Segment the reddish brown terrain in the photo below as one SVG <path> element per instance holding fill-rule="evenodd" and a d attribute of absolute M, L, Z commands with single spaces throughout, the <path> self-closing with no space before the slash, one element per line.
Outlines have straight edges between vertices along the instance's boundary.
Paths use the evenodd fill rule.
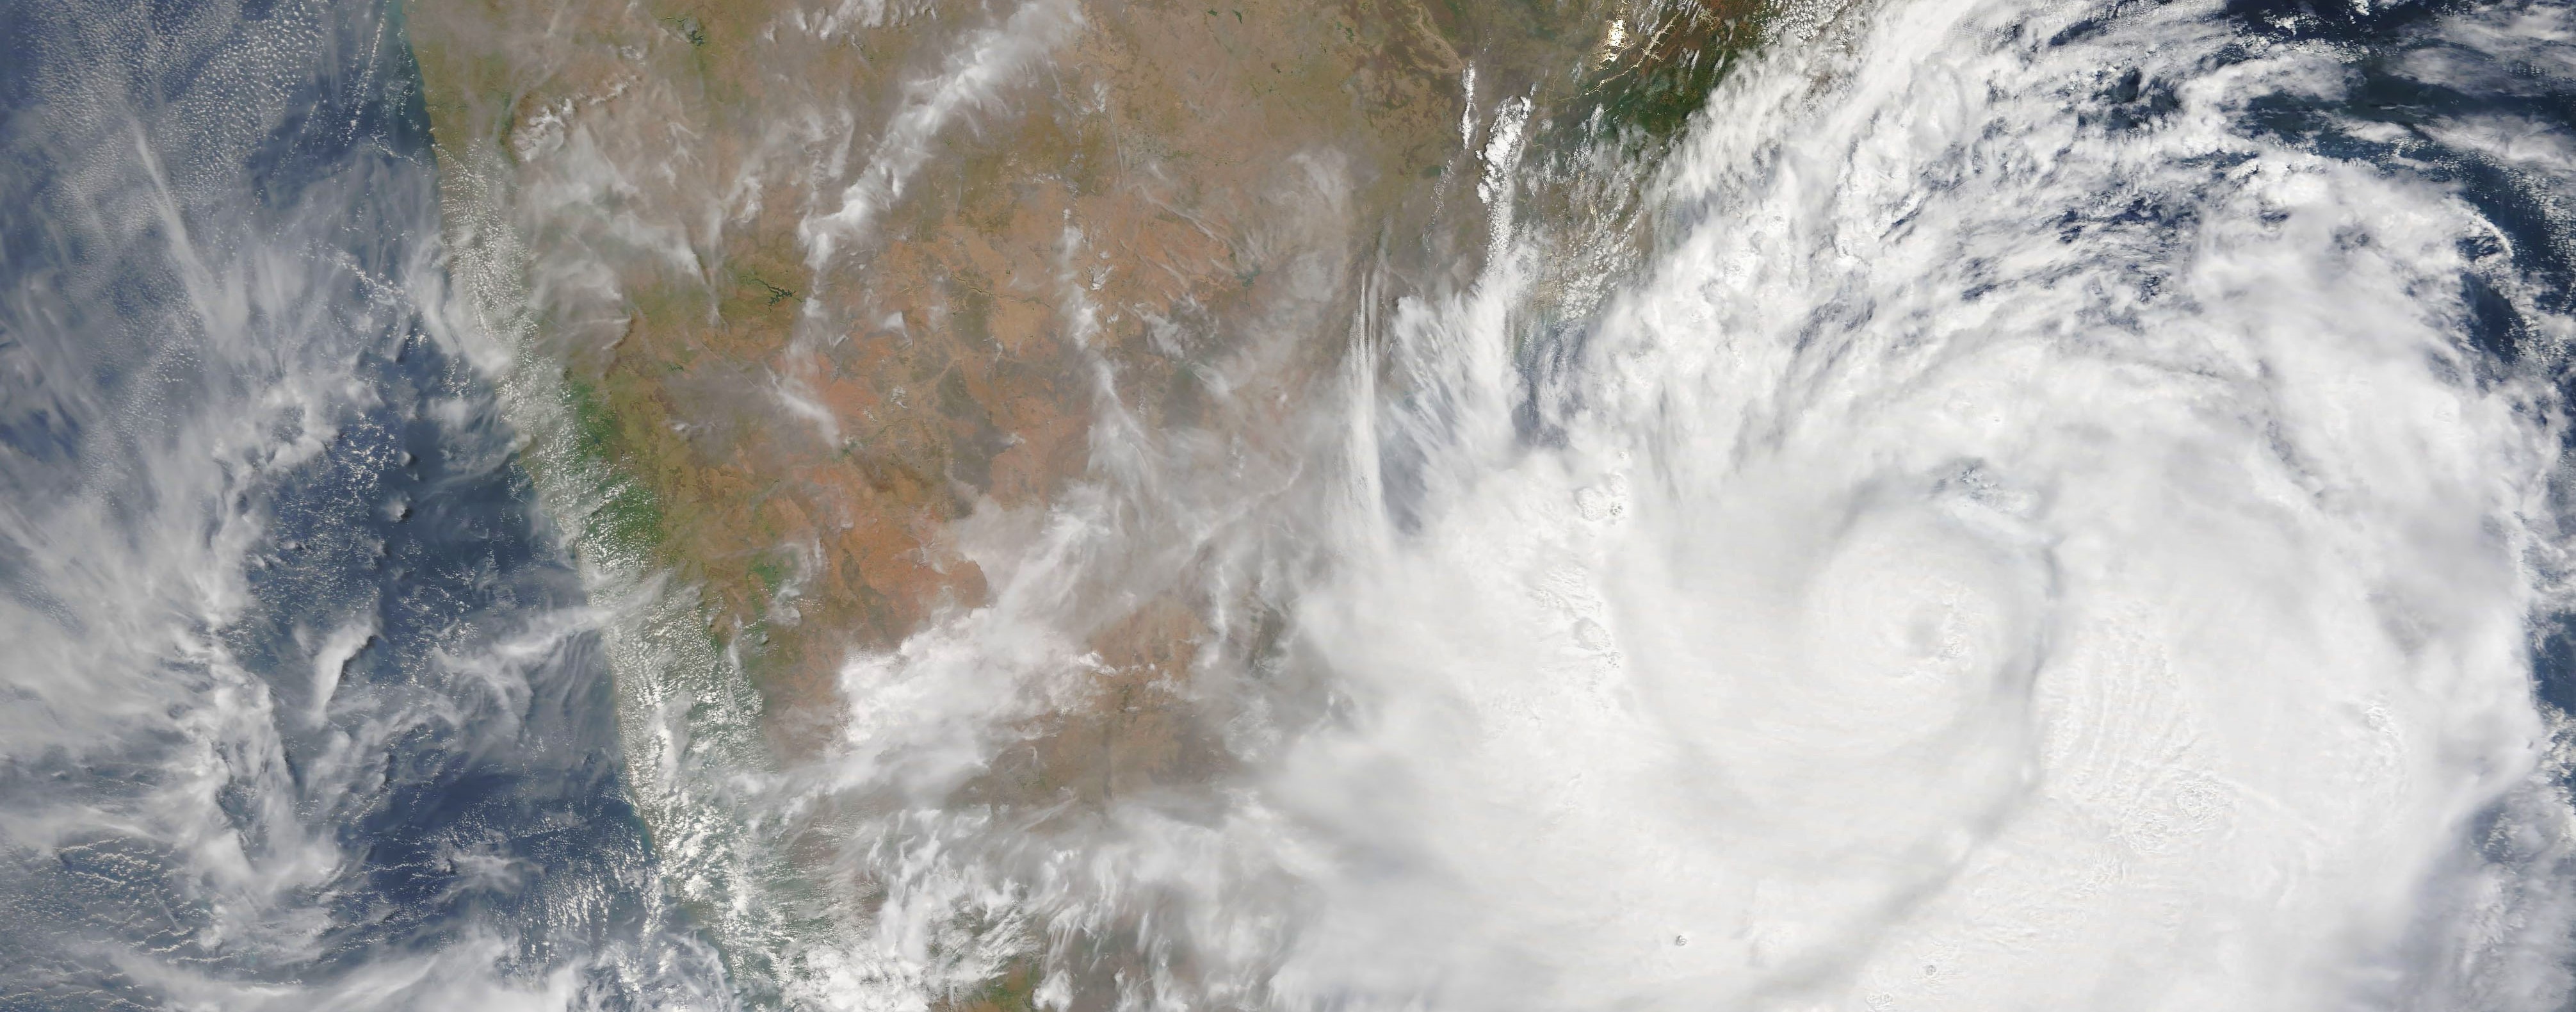
<path fill-rule="evenodd" d="M 1461 134 L 1507 101 L 1536 99 L 1562 139 L 1583 136 L 1587 115 L 1668 133 L 1695 103 L 1721 54 L 1752 39 L 1753 19 L 1692 3 L 1626 9 L 1619 3 L 1280 2 L 950 5 L 447 0 L 413 5 L 410 29 L 428 88 L 453 249 L 463 273 L 484 272 L 486 315 L 513 315 L 524 368 L 556 369 L 576 421 L 550 458 L 606 465 L 621 483 L 583 524 L 690 587 L 716 646 L 737 656 L 760 694 L 770 748 L 791 766 L 844 735 L 843 673 L 854 657 L 892 652 L 933 621 L 994 604 L 996 588 L 960 531 L 1037 531 L 1076 488 L 1223 488 L 1254 519 L 1262 497 L 1291 494 L 1312 439 L 1298 428 L 1321 379 L 1368 358 L 1360 324 L 1406 295 L 1455 290 L 1473 277 L 1488 227 L 1477 191 L 1484 138 Z M 1191 576 L 1211 562 L 1146 503 L 1107 512 L 1150 550 L 1093 562 L 1048 605 L 1049 625 L 1087 650 L 1086 690 L 1043 706 L 989 769 L 959 786 L 955 804 L 1091 803 L 1227 767 L 1188 688 L 1199 665 L 1264 649 L 1244 588 Z"/>

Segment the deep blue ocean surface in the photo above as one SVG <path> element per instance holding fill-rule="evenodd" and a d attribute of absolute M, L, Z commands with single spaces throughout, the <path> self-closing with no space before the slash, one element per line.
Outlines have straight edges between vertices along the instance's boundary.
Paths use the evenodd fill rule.
<path fill-rule="evenodd" d="M 393 4 L 10 2 L 0 9 L 0 380 L 0 1009 L 345 1008 L 632 1007 L 723 1004 L 714 964 L 661 901 L 642 827 L 622 790 L 610 684 L 577 578 L 542 521 L 488 390 L 423 334 L 402 279 L 421 269 L 438 229 L 434 168 L 417 74 Z"/>
<path fill-rule="evenodd" d="M 0 1012 L 98 1009 L 727 1009 L 743 1002 L 701 928 L 672 901 L 624 775 L 603 615 L 588 600 L 561 533 L 539 511 L 489 380 L 430 336 L 420 288 L 442 272 L 436 163 L 398 2 L 0 0 Z M 1442 530 L 1429 508 L 1436 464 L 1504 489 L 1528 477 L 1511 469 L 1576 443 L 1565 432 L 1628 427 L 1677 474 L 1718 453 L 1689 441 L 1718 427 L 1655 429 L 1690 408 L 1716 417 L 1758 397 L 1674 398 L 1620 417 L 1617 399 L 1632 390 L 1600 379 L 1620 366 L 1587 343 L 1626 324 L 1635 362 L 1683 345 L 1654 328 L 1708 308 L 1687 303 L 1757 274 L 1741 265 L 1789 265 L 1776 285 L 1747 284 L 1732 335 L 1747 347 L 1784 335 L 1802 384 L 1879 348 L 1814 353 L 1920 309 L 1921 332 L 1885 342 L 1901 360 L 1923 333 L 1971 348 L 1984 332 L 1949 317 L 2006 320 L 2113 363 L 2085 376 L 2153 374 L 2216 421 L 2167 441 L 2120 442 L 2130 418 L 2084 416 L 2089 403 L 2031 417 L 2080 417 L 2108 446 L 2260 461 L 2293 488 L 2312 462 L 2287 448 L 2302 441 L 2350 451 L 2326 463 L 2379 475 L 2385 448 L 2339 443 L 2342 419 L 2244 421 L 2279 407 L 2266 383 L 2287 370 L 2249 351 L 2253 379 L 2196 385 L 2223 371 L 2174 352 L 2170 361 L 2121 372 L 2168 350 L 2163 335 L 2313 334 L 2325 348 L 2363 296 L 2342 273 L 2353 264 L 2440 265 L 2390 301 L 2436 340 L 2407 346 L 2462 404 L 2517 398 L 2499 431 L 2435 433 L 2481 453 L 2531 433 L 2576 452 L 2565 406 L 2576 393 L 2565 351 L 2576 340 L 2576 23 L 2562 2 L 2344 4 L 2330 0 L 2240 0 L 2170 24 L 2149 17 L 2167 8 L 2110 2 L 2068 27 L 2030 28 L 1973 3 L 1956 10 L 1958 51 L 1934 54 L 1968 68 L 1956 103 L 1991 124 L 1927 117 L 1902 129 L 1828 124 L 1849 134 L 1846 154 L 1922 171 L 1900 185 L 1853 172 L 1846 210 L 1822 210 L 1768 167 L 1822 157 L 1801 146 L 1825 131 L 1785 112 L 1746 136 L 1678 154 L 1704 160 L 1705 193 L 1674 183 L 1673 232 L 1721 249 L 1727 235 L 1780 227 L 1818 248 L 1758 250 L 1705 264 L 1655 250 L 1654 276 L 1695 278 L 1634 299 L 1665 298 L 1633 319 L 1571 325 L 1533 343 L 1503 399 L 1511 423 L 1492 427 L 1520 443 L 1488 458 L 1458 450 L 1457 416 L 1432 396 L 1386 408 L 1419 410 L 1419 425 L 1370 449 L 1390 463 L 1375 480 L 1396 520 L 1379 540 L 1336 547 L 1382 574 L 1449 562 L 1423 546 Z M 1252 995 L 1283 1008 L 1425 1007 L 1522 986 L 1530 993 L 1646 995 L 1618 1007 L 1687 1007 L 1692 988 L 1734 971 L 1689 967 L 1727 942 L 1705 931 L 1684 953 L 1690 928 L 1651 923 L 1636 950 L 1552 944 L 1563 925 L 1623 924 L 1671 886 L 1596 855 L 1719 855 L 1741 840 L 1693 835 L 1723 821 L 1653 822 L 1603 844 L 1549 811 L 1547 846 L 1499 848 L 1468 818 L 1431 804 L 1371 808 L 1349 800 L 1396 783 L 1415 801 L 1492 786 L 1476 779 L 1501 761 L 1428 734 L 1315 755 L 1371 758 L 1344 771 L 1328 760 L 1171 808 L 1261 817 L 1212 828 L 1140 807 L 1087 840 L 1135 865 L 1102 861 L 1061 879 L 1055 861 L 1078 844 L 977 835 L 1015 832 L 988 810 L 923 802 L 918 840 L 888 829 L 883 847 L 849 853 L 929 855 L 881 880 L 875 899 L 930 925 L 1028 902 L 992 923 L 1032 924 L 1028 952 L 1051 945 L 1100 1006 Z M 2416 905 L 2362 912 L 2382 920 L 2334 967 L 2336 993 L 2369 1008 L 2539 1008 L 2569 988 L 2576 855 L 2563 782 L 2489 786 L 2465 834 L 2428 818 Z M 2535 465 L 2550 500 L 2514 515 L 2529 556 L 2495 563 L 2441 587 L 2499 585 L 2466 619 L 2444 611 L 2440 593 L 2331 631 L 2397 645 L 2373 699 L 2401 697 L 2421 645 L 2486 620 L 2533 629 L 2528 665 L 2536 710 L 2521 699 L 2519 660 L 2507 664 L 2519 715 L 2546 733 L 2463 719 L 2424 767 L 2472 781 L 2491 755 L 2530 758 L 2576 704 L 2576 626 L 2566 620 L 2570 566 L 2558 552 L 2572 507 L 2566 464 Z M 2042 556 L 2098 530 L 2171 532 L 2110 508 L 1992 552 L 1998 628 L 2029 631 L 2002 678 L 1957 709 L 2007 730 L 1973 740 L 1965 761 L 1926 760 L 1920 790 L 1889 790 L 1850 811 L 1782 787 L 1771 800 L 1815 825 L 1913 819 L 1965 839 L 2042 808 L 2038 759 L 1986 764 L 1996 788 L 1939 811 L 1994 740 L 2023 746 L 2025 693 L 2061 645 L 2051 625 L 2088 576 Z M 1382 586 L 1319 579 L 1297 593 L 1346 595 L 1348 667 L 1318 674 L 1432 710 L 1462 712 L 1449 687 L 1400 684 L 1410 637 L 1481 606 L 1464 593 L 1425 605 L 1416 587 L 1489 588 L 1513 575 L 1435 573 Z M 2246 811 L 2295 812 L 2314 797 L 2242 797 L 2138 775 L 2134 793 L 2184 799 L 2193 811 L 2114 828 L 2152 864 L 2206 874 L 2101 919 L 2143 922 L 2197 896 L 2210 907 L 2244 890 L 2217 877 L 2272 860 L 2267 840 L 2181 841 L 2183 815 L 2209 815 L 2224 794 Z M 743 963 L 780 967 L 761 991 L 819 1007 L 897 1007 L 930 991 L 937 974 L 883 969 L 911 951 L 866 933 L 783 941 Z M 2415 533 L 2471 516 L 2487 505 L 2436 481 L 2409 515 L 2348 487 L 2296 533 L 2324 545 L 2413 552 Z M 1944 478 L 1924 483 L 1926 501 L 1982 519 L 1974 535 L 2041 530 L 2032 510 L 1966 450 Z M 1860 965 L 1958 872 L 1946 866 L 1891 887 L 1814 966 Z M 1964 600 L 1986 591 L 1939 583 L 1989 556 L 1864 545 L 1904 564 L 1848 598 L 1891 601 L 1926 586 Z M 1918 86 L 1903 59 L 1818 64 L 1869 87 L 1816 91 L 1896 109 L 1887 95 Z M 1130 941 L 1205 977 L 1177 973 L 1150 992 L 1097 953 Z M 2384 364 L 2284 341 L 2264 353 L 2309 364 L 2314 386 Z M 2340 733 L 2397 726 L 2386 707 L 2318 707 L 2282 719 Z M 2305 757 L 2266 754 L 2270 731 L 2230 739 L 2232 725 L 2199 735 L 2245 766 L 2296 768 Z M 1693 632 L 1705 617 L 1658 585 L 1629 595 L 1653 619 Z M 2349 783 L 2352 808 L 2413 789 L 2394 759 Z M 1782 513 L 1825 502 L 1860 517 L 1898 494 L 1781 495 Z M 1724 753 L 1729 741 L 1691 737 L 1735 710 L 1695 723 L 1671 717 L 1669 752 Z M 1591 617 L 1516 656 L 1612 642 Z M 2307 246 L 2264 228 L 2342 215 L 2351 226 Z M 1782 972 L 1736 991 L 1767 999 L 1809 987 L 1826 970 Z M 1836 882 L 1845 868 L 1794 868 L 1826 845 L 1779 846 L 1771 867 Z M 2274 162 L 2319 179 L 2293 213 L 2300 190 L 2247 181 Z M 870 971 L 788 980 L 857 937 L 847 962 Z M 2272 530 L 2271 503 L 2212 521 L 2208 530 Z M 1659 380 L 1702 368 L 1693 346 L 1639 370 Z M 1827 730 L 1877 691 L 1820 695 Z M 2139 956 L 2136 966 L 2205 970 L 2213 961 L 2178 942 L 2169 962 Z M 2258 94 L 2187 99 L 2190 90 L 2237 73 Z M 1933 865 L 1910 838 L 1871 860 L 1890 868 Z M 1904 385 L 1856 382 L 1849 403 L 1896 403 Z M 2205 549 L 2195 534 L 2135 539 L 2187 559 Z M 1937 299 L 1896 266 L 1912 254 L 1942 279 Z M 1541 624 L 1497 605 L 1487 629 L 1518 635 Z M 2025 445 L 2050 449 L 2080 426 L 2035 423 Z M 2209 973 L 2211 988 L 2269 979 L 2270 967 Z M 2374 242 L 2419 241 L 2438 256 L 2357 252 Z M 1527 903 L 1533 882 L 1566 886 L 1561 908 Z M 2261 248 L 2276 273 L 2241 266 L 2230 244 Z M 2292 600 L 2282 614 L 2323 614 L 2350 600 Z M 1594 782 L 1635 775 L 1647 760 L 1604 762 Z M 1672 557 L 1703 546 L 1699 529 L 1677 524 Z M 1675 494 L 1674 513 L 1742 504 Z M 1865 409 L 1846 421 L 1851 441 L 1878 431 Z M 1864 730 L 1900 736 L 1911 729 L 1903 712 Z M 1454 362 L 1413 362 L 1434 389 Z M 932 883 L 903 911 L 903 873 Z M 1479 517 L 1467 494 L 1440 504 L 1451 516 Z M 1281 731 L 1280 741 L 1383 729 Z M 2277 300 L 2240 278 L 2287 279 Z M 931 699 L 946 670 L 906 683 L 933 686 L 903 699 Z M 2050 207 L 2041 238 L 2018 213 Z M 2173 120 L 2205 112 L 2187 142 Z M 2179 40 L 2170 48 L 2136 44 L 2154 31 Z"/>

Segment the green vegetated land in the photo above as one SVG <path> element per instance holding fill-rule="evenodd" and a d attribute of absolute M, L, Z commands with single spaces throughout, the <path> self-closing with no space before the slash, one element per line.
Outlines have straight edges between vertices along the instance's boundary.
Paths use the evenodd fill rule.
<path fill-rule="evenodd" d="M 977 509 L 1039 510 L 1087 471 L 1104 367 L 1126 412 L 1150 430 L 1206 432 L 1234 461 L 1295 452 L 1274 437 L 1335 369 L 1362 303 L 1461 283 L 1485 252 L 1476 152 L 1458 134 L 1475 68 L 1474 120 L 1490 124 L 1504 101 L 1530 103 L 1526 213 L 1557 233 L 1537 312 L 1579 317 L 1644 237 L 1637 190 L 1725 73 L 1764 36 L 1770 9 L 1755 0 L 1240 0 L 1081 6 L 1073 19 L 1037 5 L 953 12 L 927 7 L 874 25 L 773 0 L 445 0 L 408 11 L 440 162 L 452 251 L 525 297 L 523 368 L 557 370 L 570 424 L 534 457 L 602 476 L 580 543 L 647 559 L 695 589 L 706 631 L 755 675 L 772 750 L 791 761 L 833 739 L 837 669 L 855 651 L 887 650 L 931 620 L 986 600 L 986 576 L 956 552 L 949 527 Z M 1100 658 L 1099 711 L 1051 714 L 1016 757 L 962 790 L 981 805 L 1106 804 L 1117 792 L 1214 776 L 1225 761 L 1178 692 L 1196 657 L 1244 657 L 1266 644 L 1211 642 L 1210 600 L 1179 573 L 1161 590 L 1063 618 Z M 1031 55 L 900 153 L 902 186 L 867 183 L 881 141 L 968 44 L 1019 31 Z M 1029 1009 L 1039 972 L 1034 954 L 952 1007 Z M 840 208 L 854 191 L 872 210 L 817 262 L 811 220 Z M 1122 958 L 1094 939 L 1088 990 L 1109 986 Z"/>

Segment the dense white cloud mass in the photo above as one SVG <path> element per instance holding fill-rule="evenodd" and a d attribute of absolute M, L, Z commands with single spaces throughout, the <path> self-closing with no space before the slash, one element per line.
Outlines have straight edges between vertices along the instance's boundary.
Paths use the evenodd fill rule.
<path fill-rule="evenodd" d="M 2242 97 L 2331 80 L 2331 55 L 2289 46 L 2182 85 L 2168 123 L 2122 136 L 2083 123 L 2088 87 L 2110 51 L 2154 52 L 2148 73 L 2180 76 L 2226 40 L 2194 11 L 2144 15 L 2092 45 L 2032 51 L 1991 10 L 1923 4 L 1891 10 L 1818 103 L 1745 93 L 1699 142 L 1677 184 L 1700 223 L 1602 326 L 1569 388 L 1563 451 L 1465 453 L 1442 475 L 1425 526 L 1308 600 L 1306 633 L 1369 705 L 1355 732 L 1321 736 L 1282 783 L 1325 818 L 1363 780 L 1412 796 L 1344 823 L 1367 849 L 1414 854 L 1431 894 L 1390 904 L 1373 884 L 1347 883 L 1325 944 L 1295 960 L 1328 981 L 1357 963 L 1475 1005 L 1809 1001 L 1889 1007 L 2289 1008 L 2346 1006 L 2421 940 L 2417 912 L 2484 811 L 2531 778 L 2550 737 L 2531 701 L 2525 640 L 2555 437 L 2516 382 L 2477 383 L 2449 300 L 2473 220 L 2436 188 L 2244 137 L 2232 128 Z M 2518 911 L 2564 924 L 2553 886 Z M 1450 379 L 1469 405 L 1496 377 Z"/>
<path fill-rule="evenodd" d="M 262 1008 L 934 1008 L 1010 979 L 1045 1009 L 2552 1010 L 2576 996 L 2576 827 L 2569 732 L 2535 651 L 2568 614 L 2563 506 L 2576 20 L 2553 2 L 2382 9 L 1891 0 L 1793 11 L 1670 149 L 1568 149 L 1526 97 L 1471 95 L 1448 199 L 1482 217 L 1463 286 L 1305 259 L 1279 269 L 1299 319 L 1360 290 L 1339 372 L 1312 388 L 1273 382 L 1312 328 L 1282 327 L 1196 362 L 1204 428 L 1147 426 L 1107 355 L 1088 359 L 1100 406 L 1084 480 L 1039 508 L 982 510 L 950 532 L 991 595 L 841 669 L 842 723 L 821 756 L 775 763 L 743 665 L 659 559 L 631 545 L 567 559 L 531 501 L 578 525 L 623 479 L 582 450 L 539 330 L 547 299 L 613 289 L 606 263 L 531 255 L 464 174 L 449 228 L 489 258 L 437 263 L 430 175 L 384 21 L 308 5 L 50 16 L 0 138 L 0 553 L 0 916 L 0 1005 Z M 1145 601 L 1184 601 L 1207 625 L 1174 706 L 1215 756 L 1151 789 L 1062 804 L 994 801 L 972 785 L 1102 700 L 1101 634 Z M 850 110 L 813 110 L 859 161 L 801 234 L 814 263 L 865 248 L 935 153 L 1080 34 L 1084 4 L 1039 0 L 954 18 L 953 49 L 868 138 Z M 519 139 L 534 202 L 681 261 L 687 233 L 618 203 L 613 165 L 542 109 Z M 1351 158 L 1310 151 L 1269 198 L 1336 243 L 1354 202 Z M 1631 258 L 1619 226 L 1545 217 L 1579 187 L 1642 193 L 1654 245 Z M 791 367 L 767 393 L 836 449 L 840 423 Z M 1047 283 L 1084 355 L 1102 313 L 1070 268 Z M 887 15 L 855 1 L 779 22 L 824 37 Z M 1063 262 L 1091 249 L 1068 214 Z M 545 484 L 513 469 L 533 445 Z"/>
<path fill-rule="evenodd" d="M 840 789 L 908 786 L 915 803 L 868 833 L 864 863 L 891 883 L 882 915 L 851 944 L 873 954 L 830 1000 L 903 1004 L 996 967 L 1017 941 L 1051 968 L 1040 997 L 1070 1002 L 1104 938 L 1148 954 L 1116 987 L 1125 1003 L 1296 1008 L 2551 1009 L 2569 1000 L 2569 826 L 2556 717 L 2534 700 L 2531 631 L 2557 609 L 2559 408 L 2546 367 L 2566 327 L 2527 273 L 2553 232 L 2510 233 L 2418 137 L 2486 154 L 2546 189 L 2568 138 L 2546 117 L 2427 115 L 2418 132 L 2351 113 L 2358 88 L 2451 80 L 2507 43 L 2560 54 L 2567 17 L 2543 6 L 2452 13 L 2408 31 L 2437 40 L 2392 57 L 2295 21 L 2183 3 L 2117 14 L 1969 0 L 1919 0 L 1818 18 L 1730 81 L 1654 185 L 1672 237 L 1573 339 L 1532 337 L 1534 277 L 1560 223 L 1511 217 L 1517 139 L 1469 134 L 1492 169 L 1498 255 L 1469 292 L 1416 300 L 1360 328 L 1392 378 L 1364 366 L 1316 420 L 1321 493 L 1279 496 L 1242 521 L 1179 449 L 1169 466 L 1107 467 L 1003 583 L 1002 602 L 851 667 L 853 757 Z M 1128 800 L 1099 825 L 1027 835 L 924 802 L 1080 680 L 1082 662 L 1030 629 L 1165 569 L 1131 564 L 1088 585 L 1071 575 L 1172 541 L 1234 560 L 1214 577 L 1287 609 L 1287 646 L 1243 673 L 1202 673 L 1245 769 L 1203 795 Z M 2511 305 L 2521 350 L 2498 357 L 2479 298 Z"/>

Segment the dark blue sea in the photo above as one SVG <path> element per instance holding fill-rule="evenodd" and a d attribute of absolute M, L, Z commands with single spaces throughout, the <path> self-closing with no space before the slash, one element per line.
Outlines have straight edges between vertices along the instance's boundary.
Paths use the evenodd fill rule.
<path fill-rule="evenodd" d="M 0 0 L 0 633 L 0 1012 L 174 1009 L 431 1010 L 729 1008 L 739 1003 L 709 935 L 671 900 L 622 770 L 616 690 L 567 540 L 547 521 L 490 382 L 425 326 L 419 282 L 442 271 L 436 162 L 399 3 Z M 2247 150 L 2276 146 L 2444 195 L 2482 225 L 2459 245 L 2457 287 L 2421 296 L 2474 353 L 2465 389 L 2539 377 L 2565 398 L 2576 280 L 2576 22 L 2556 0 L 2352 4 L 2336 0 L 2240 0 L 2211 15 L 2234 39 L 2183 69 L 2112 71 L 2067 100 L 2084 143 L 2113 148 L 2162 128 L 2193 83 L 2290 46 L 2333 54 L 2334 78 L 2249 99 L 2228 128 Z M 2214 208 L 2190 183 L 2103 194 L 2053 223 L 2093 273 L 2137 287 L 2100 301 L 2145 306 Z M 2553 717 L 2576 705 L 2576 631 L 2546 599 L 2531 633 L 2532 691 Z M 2568 855 L 2499 828 L 2462 846 L 2500 881 L 2557 882 Z M 2091 43 L 2154 5 L 2117 0 L 2066 28 L 2009 42 L 2036 54 Z M 1817 328 L 1863 330 L 1872 311 L 1818 297 Z M 2374 996 L 2376 1007 L 2434 1007 L 2422 1001 L 2412 965 Z M 1320 925 L 1417 923 L 1323 888 L 1308 893 L 1366 912 Z M 1257 980 L 1291 958 L 1264 951 L 1222 965 Z M 2535 397 L 2530 413 L 2576 453 L 2576 430 Z M 2208 157 L 2206 193 L 2232 187 L 2235 154 Z M 2566 586 L 2564 561 L 2534 557 L 2532 585 Z M 1362 996 L 1389 974 L 1312 977 Z M 2549 507 L 2567 516 L 2572 487 L 2561 473 Z M 2513 951 L 2568 952 L 2555 937 Z"/>
<path fill-rule="evenodd" d="M 425 335 L 404 283 L 432 255 L 439 222 L 433 158 L 416 70 L 394 4 L 38 2 L 0 5 L 8 50 L 0 62 L 0 1008 L 13 1010 L 635 1008 L 728 1005 L 713 956 L 663 900 L 642 826 L 623 792 L 609 675 L 566 552 L 540 517 L 489 388 Z"/>

